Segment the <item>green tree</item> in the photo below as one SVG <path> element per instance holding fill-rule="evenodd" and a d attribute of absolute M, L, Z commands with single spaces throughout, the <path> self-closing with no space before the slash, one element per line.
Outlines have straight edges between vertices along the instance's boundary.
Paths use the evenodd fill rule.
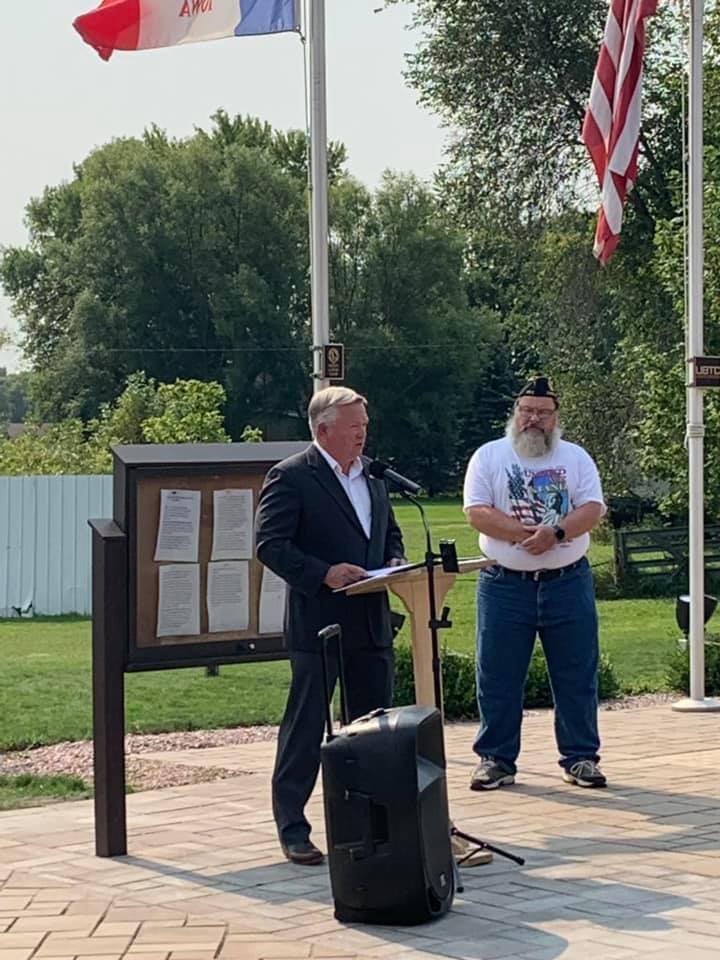
<path fill-rule="evenodd" d="M 29 246 L 4 250 L 0 275 L 22 325 L 24 350 L 34 366 L 33 393 L 36 414 L 43 419 L 96 416 L 102 404 L 118 396 L 127 375 L 139 369 L 162 383 L 180 379 L 216 380 L 228 390 L 231 432 L 262 417 L 301 406 L 308 341 L 306 185 L 297 172 L 284 169 L 278 157 L 284 142 L 262 123 L 217 115 L 211 133 L 199 132 L 189 139 L 173 141 L 153 127 L 140 139 L 117 140 L 98 149 L 76 167 L 72 181 L 49 189 L 28 205 Z"/>
<path fill-rule="evenodd" d="M 30 374 L 25 371 L 8 374 L 5 368 L 0 368 L 0 423 L 18 423 L 24 421 L 28 410 L 28 399 Z"/>
<path fill-rule="evenodd" d="M 452 132 L 439 182 L 443 202 L 468 229 L 473 298 L 496 308 L 508 337 L 514 370 L 521 375 L 539 367 L 554 374 L 564 396 L 563 412 L 569 437 L 587 445 L 599 460 L 609 490 L 631 489 L 649 481 L 674 482 L 682 458 L 672 452 L 681 436 L 683 393 L 671 371 L 682 370 L 682 298 L 662 276 L 673 273 L 675 287 L 683 272 L 679 230 L 683 71 L 685 58 L 683 11 L 666 3 L 648 23 L 639 179 L 628 199 L 621 243 L 610 266 L 601 271 L 589 256 L 597 198 L 593 173 L 580 133 L 607 12 L 606 0 L 520 2 L 410 0 L 422 38 L 418 53 L 409 59 L 408 76 L 427 106 L 439 113 Z M 706 135 L 715 143 L 720 103 L 712 79 L 706 89 Z M 668 402 L 667 390 L 654 401 L 655 391 L 672 380 L 676 394 L 673 426 L 657 414 Z M 716 44 L 717 12 L 708 14 L 706 73 L 716 70 L 712 49 Z M 662 249 L 668 228 L 677 242 L 665 266 L 654 253 L 657 228 Z"/>
<path fill-rule="evenodd" d="M 15 439 L 0 439 L 0 475 L 43 475 L 64 474 L 79 475 L 96 472 L 91 454 L 88 448 L 84 423 L 77 419 L 70 419 L 44 427 L 32 425 Z"/>
<path fill-rule="evenodd" d="M 331 225 L 332 333 L 347 345 L 347 380 L 368 396 L 371 406 L 371 451 L 384 458 L 390 457 L 419 480 L 431 493 L 451 489 L 458 483 L 469 449 L 478 440 L 465 429 L 478 399 L 478 388 L 502 347 L 496 323 L 489 310 L 469 304 L 464 236 L 442 209 L 433 193 L 411 176 L 386 174 L 374 197 L 359 184 L 346 180 L 333 194 Z"/>
<path fill-rule="evenodd" d="M 228 442 L 230 438 L 224 428 L 223 409 L 226 397 L 223 387 L 216 382 L 180 381 L 170 384 L 158 384 L 140 371 L 129 376 L 124 392 L 113 404 L 104 404 L 98 417 L 87 423 L 75 418 L 44 426 L 32 425 L 17 438 L 0 440 L 0 474 L 12 475 L 109 473 L 112 469 L 111 445 L 127 443 L 165 443 Z M 243 439 L 258 440 L 258 430 L 246 426 Z"/>
<path fill-rule="evenodd" d="M 199 128 L 198 133 L 227 148 L 239 143 L 248 148 L 262 150 L 269 154 L 282 170 L 294 176 L 305 184 L 308 176 L 309 143 L 307 134 L 299 130 L 275 131 L 271 125 L 256 118 L 239 116 L 231 117 L 221 107 L 212 116 L 213 127 L 209 135 Z M 339 180 L 344 176 L 347 159 L 347 151 L 344 144 L 331 140 L 327 146 L 328 164 L 328 177 L 331 184 Z M 164 135 L 156 130 L 159 136 Z"/>
<path fill-rule="evenodd" d="M 653 249 L 645 252 L 644 272 L 654 283 L 642 283 L 640 289 L 648 295 L 639 302 L 637 286 L 627 283 L 627 293 L 637 292 L 633 304 L 623 317 L 627 362 L 638 371 L 636 378 L 643 385 L 637 396 L 641 415 L 637 427 L 637 443 L 644 472 L 662 485 L 664 509 L 677 516 L 688 513 L 688 458 L 685 443 L 686 424 L 685 269 L 684 228 L 681 212 L 685 201 L 681 175 L 675 172 L 670 179 L 675 214 L 658 219 Z M 703 324 L 706 355 L 720 355 L 720 171 L 720 12 L 715 6 L 705 13 L 704 85 L 705 193 L 704 203 L 705 295 Z M 705 508 L 709 519 L 720 518 L 720 398 L 716 391 L 705 391 Z M 637 264 L 642 261 L 638 250 Z"/>
<path fill-rule="evenodd" d="M 512 304 L 503 317 L 517 366 L 527 373 L 541 371 L 551 376 L 560 394 L 563 428 L 568 438 L 585 446 L 597 460 L 607 493 L 626 493 L 642 481 L 635 454 L 634 429 L 639 417 L 637 384 L 625 359 L 625 345 L 614 292 L 606 271 L 599 270 L 591 252 L 594 225 L 586 215 L 571 212 L 551 220 L 537 236 L 525 238 L 525 256 L 521 261 Z"/>
<path fill-rule="evenodd" d="M 224 427 L 223 407 L 226 397 L 224 388 L 218 383 L 206 383 L 196 380 L 177 381 L 173 384 L 160 384 L 157 393 L 157 403 L 161 412 L 144 420 L 142 427 L 143 440 L 154 443 L 230 442 L 230 438 Z"/>
<path fill-rule="evenodd" d="M 564 0 L 518 0 L 511 4 L 498 0 L 385 0 L 389 3 L 405 2 L 414 8 L 414 23 L 421 36 L 418 52 L 409 57 L 407 76 L 420 93 L 421 102 L 439 114 L 448 127 L 447 161 L 441 177 L 445 197 L 469 225 L 481 220 L 532 221 L 574 201 L 591 176 L 590 162 L 579 137 L 607 14 L 607 0 L 578 0 L 570 5 Z M 628 202 L 650 231 L 655 215 L 669 211 L 668 173 L 680 163 L 679 120 L 679 85 L 669 88 L 668 77 L 677 75 L 677 61 L 683 57 L 680 19 L 675 8 L 662 4 L 648 31 L 645 121 L 642 136 L 642 177 Z"/>

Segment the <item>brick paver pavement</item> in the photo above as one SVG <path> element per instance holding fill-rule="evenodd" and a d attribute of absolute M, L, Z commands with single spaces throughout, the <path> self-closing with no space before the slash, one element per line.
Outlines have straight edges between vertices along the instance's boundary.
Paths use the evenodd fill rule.
<path fill-rule="evenodd" d="M 582 790 L 562 783 L 553 747 L 551 714 L 542 712 L 526 717 L 518 784 L 482 795 L 468 791 L 474 724 L 447 727 L 448 775 L 453 820 L 463 829 L 526 857 L 524 868 L 498 858 L 490 865 L 463 871 L 465 889 L 446 918 L 417 928 L 342 926 L 333 919 L 327 868 L 298 867 L 281 860 L 268 803 L 273 746 L 267 743 L 154 755 L 160 760 L 231 767 L 237 778 L 128 796 L 129 856 L 111 860 L 94 857 L 92 802 L 82 801 L 0 814 L 0 960 L 282 960 L 286 958 L 395 958 L 411 960 L 451 957 L 473 960 L 586 960 L 624 958 L 715 960 L 720 952 L 720 715 L 674 714 L 668 706 L 602 712 L 607 791 Z M 312 819 L 322 840 L 321 798 L 312 800 Z"/>

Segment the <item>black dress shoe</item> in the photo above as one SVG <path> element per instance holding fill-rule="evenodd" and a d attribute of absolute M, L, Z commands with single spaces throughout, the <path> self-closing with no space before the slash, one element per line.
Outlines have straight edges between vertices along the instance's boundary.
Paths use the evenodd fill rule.
<path fill-rule="evenodd" d="M 317 865 L 322 863 L 324 859 L 323 852 L 308 840 L 285 844 L 281 844 L 282 850 L 286 858 L 291 862 L 302 865 Z"/>

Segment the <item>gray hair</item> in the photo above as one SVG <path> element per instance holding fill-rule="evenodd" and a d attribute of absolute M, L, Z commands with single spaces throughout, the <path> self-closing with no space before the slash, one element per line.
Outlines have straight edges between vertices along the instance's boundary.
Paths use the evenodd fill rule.
<path fill-rule="evenodd" d="M 350 388 L 334 386 L 326 388 L 313 395 L 308 408 L 308 419 L 312 437 L 315 438 L 320 424 L 333 422 L 336 417 L 338 407 L 360 402 L 367 405 L 366 398 Z"/>

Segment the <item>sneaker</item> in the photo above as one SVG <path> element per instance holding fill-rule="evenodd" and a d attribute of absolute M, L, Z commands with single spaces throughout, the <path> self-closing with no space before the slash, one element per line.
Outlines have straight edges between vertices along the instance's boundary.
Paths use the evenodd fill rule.
<path fill-rule="evenodd" d="M 596 762 L 590 759 L 584 759 L 576 762 L 568 768 L 564 769 L 563 778 L 565 782 L 588 788 L 601 788 L 607 786 L 607 780 Z"/>
<path fill-rule="evenodd" d="M 515 780 L 514 774 L 510 773 L 491 757 L 483 757 L 474 770 L 471 779 L 470 790 L 486 790 L 495 789 L 504 785 L 514 784 Z"/>

